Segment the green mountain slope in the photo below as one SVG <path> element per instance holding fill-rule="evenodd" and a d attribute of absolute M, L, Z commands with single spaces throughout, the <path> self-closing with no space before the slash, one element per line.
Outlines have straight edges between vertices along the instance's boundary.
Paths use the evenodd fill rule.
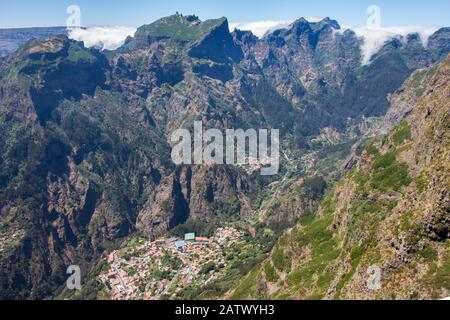
<path fill-rule="evenodd" d="M 257 299 L 429 299 L 447 297 L 450 290 L 450 197 L 449 155 L 450 149 L 450 99 L 450 56 L 446 61 L 430 70 L 433 75 L 410 115 L 387 135 L 379 138 L 367 146 L 355 165 L 323 202 L 319 211 L 315 216 L 305 217 L 302 222 L 283 236 L 267 260 L 260 266 L 253 269 L 228 296 L 234 299 L 250 298 Z M 380 287 L 367 286 L 374 268 L 379 268 L 381 277 Z M 415 95 L 419 83 L 416 73 L 403 89 Z"/>

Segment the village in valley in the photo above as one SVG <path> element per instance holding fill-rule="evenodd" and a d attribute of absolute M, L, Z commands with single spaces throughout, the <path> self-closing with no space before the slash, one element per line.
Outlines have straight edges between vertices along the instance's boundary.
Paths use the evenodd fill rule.
<path fill-rule="evenodd" d="M 139 299 L 146 300 L 177 299 L 182 291 L 189 287 L 200 285 L 204 286 L 220 277 L 232 259 L 238 258 L 238 253 L 245 244 L 244 234 L 233 227 L 218 228 L 211 238 L 199 237 L 194 233 L 186 233 L 182 239 L 176 238 L 163 238 L 152 241 L 141 238 L 134 239 L 126 247 L 109 253 L 107 257 L 108 272 L 98 276 L 98 280 L 104 284 L 110 293 L 113 300 Z"/>

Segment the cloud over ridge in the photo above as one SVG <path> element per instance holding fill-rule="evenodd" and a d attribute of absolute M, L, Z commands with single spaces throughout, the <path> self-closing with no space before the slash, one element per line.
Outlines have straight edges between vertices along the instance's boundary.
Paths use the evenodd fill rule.
<path fill-rule="evenodd" d="M 376 29 L 372 29 L 365 27 L 344 27 L 340 30 L 336 30 L 336 33 L 342 33 L 348 30 L 352 30 L 361 41 L 362 62 L 363 66 L 369 64 L 373 56 L 389 41 L 393 39 L 405 40 L 408 35 L 413 34 L 418 34 L 424 47 L 427 47 L 429 37 L 439 29 L 438 27 L 427 27 L 405 26 L 403 27 L 391 27 Z M 134 36 L 137 28 L 118 26 L 111 27 L 94 27 L 69 29 L 68 35 L 71 39 L 84 42 L 84 45 L 89 48 L 94 47 L 103 50 L 114 50 L 121 46 L 128 36 Z M 288 20 L 280 21 L 272 20 L 264 21 L 230 23 L 230 32 L 236 29 L 253 31 L 251 32 L 260 38 L 269 33 L 275 30 L 289 27 L 295 20 Z M 323 20 L 320 18 L 314 18 L 310 17 L 305 19 L 311 22 L 317 22 Z"/>
<path fill-rule="evenodd" d="M 251 31 L 255 35 L 260 38 L 261 38 L 266 34 L 275 30 L 289 27 L 295 20 L 283 20 L 279 21 L 273 20 L 264 20 L 266 21 L 244 22 L 240 22 L 230 23 L 230 31 L 234 31 L 236 29 L 244 30 L 247 31 Z M 322 20 L 322 18 L 310 17 L 304 18 L 310 22 L 318 22 Z"/>
<path fill-rule="evenodd" d="M 69 38 L 75 40 L 84 42 L 84 45 L 89 48 L 94 47 L 103 50 L 112 50 L 116 49 L 122 45 L 128 36 L 134 36 L 137 29 L 128 27 L 116 26 L 112 27 L 97 27 L 79 28 L 75 28 L 69 29 L 68 34 Z"/>
<path fill-rule="evenodd" d="M 424 47 L 427 47 L 429 37 L 435 33 L 440 27 L 427 27 L 405 26 L 399 27 L 391 27 L 376 29 L 372 29 L 365 27 L 345 28 L 336 32 L 342 33 L 346 30 L 352 30 L 358 38 L 362 40 L 361 47 L 362 56 L 363 56 L 362 64 L 365 65 L 369 64 L 373 56 L 389 41 L 393 39 L 406 40 L 407 35 L 418 34 Z"/>

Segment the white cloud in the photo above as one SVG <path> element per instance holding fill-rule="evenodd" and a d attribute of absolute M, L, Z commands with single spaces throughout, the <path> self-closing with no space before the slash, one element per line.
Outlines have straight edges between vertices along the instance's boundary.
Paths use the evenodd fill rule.
<path fill-rule="evenodd" d="M 248 31 L 251 31 L 252 33 L 260 38 L 264 36 L 267 32 L 279 29 L 288 27 L 293 21 L 258 21 L 256 22 L 231 23 L 230 24 L 230 30 L 233 31 L 237 29 Z"/>
<path fill-rule="evenodd" d="M 341 33 L 348 29 L 350 29 L 354 31 L 358 38 L 362 39 L 361 52 L 362 50 L 363 59 L 362 64 L 365 65 L 369 64 L 371 59 L 386 43 L 388 41 L 393 39 L 406 40 L 406 36 L 417 33 L 420 37 L 423 45 L 427 47 L 429 37 L 439 29 L 438 27 L 428 27 L 430 28 L 422 27 L 407 26 L 403 27 L 393 27 L 377 29 L 370 29 L 366 27 L 348 28 L 344 28 L 337 32 Z"/>
<path fill-rule="evenodd" d="M 307 17 L 305 18 L 308 22 L 315 23 L 322 21 L 325 18 L 321 17 Z"/>
<path fill-rule="evenodd" d="M 128 36 L 132 36 L 136 33 L 136 28 L 124 27 L 118 26 L 113 27 L 89 27 L 85 29 L 77 28 L 69 29 L 69 38 L 75 40 L 79 41 L 83 41 L 85 46 L 89 48 L 94 47 L 98 48 L 102 50 L 106 49 L 108 50 L 112 50 L 116 49 L 122 45 Z"/>
<path fill-rule="evenodd" d="M 275 31 L 275 30 L 289 27 L 295 20 L 273 21 L 269 20 L 267 21 L 245 22 L 230 23 L 230 30 L 233 31 L 236 29 L 244 30 L 248 31 L 252 31 L 253 34 L 261 38 L 269 32 Z M 304 18 L 310 22 L 318 22 L 322 20 L 322 18 L 313 17 Z"/>

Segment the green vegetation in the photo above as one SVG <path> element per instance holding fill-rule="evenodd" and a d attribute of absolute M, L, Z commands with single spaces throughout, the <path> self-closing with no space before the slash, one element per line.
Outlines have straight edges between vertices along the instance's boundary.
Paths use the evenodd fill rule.
<path fill-rule="evenodd" d="M 131 277 L 137 274 L 137 270 L 135 268 L 131 268 L 131 267 L 129 268 L 125 268 L 125 271 L 129 277 Z"/>
<path fill-rule="evenodd" d="M 169 268 L 173 270 L 178 270 L 182 265 L 182 261 L 177 257 L 172 255 L 168 253 L 161 258 L 161 263 L 165 266 L 171 267 Z"/>
<path fill-rule="evenodd" d="M 354 170 L 349 176 L 351 178 L 357 183 L 358 187 L 358 193 L 363 194 L 366 192 L 365 187 L 366 182 L 369 180 L 369 176 L 364 175 L 363 173 L 355 169 Z"/>
<path fill-rule="evenodd" d="M 405 140 L 411 140 L 411 128 L 409 124 L 405 121 L 403 121 L 398 127 L 394 129 L 394 134 L 393 132 L 392 138 L 396 146 L 403 144 Z"/>
<path fill-rule="evenodd" d="M 400 163 L 396 161 L 396 154 L 393 152 L 389 152 L 385 154 L 377 156 L 374 161 L 373 168 L 372 166 L 373 172 L 369 184 L 372 188 L 379 191 L 386 192 L 391 189 L 395 191 L 400 191 L 400 187 L 408 185 L 412 182 L 408 174 L 408 166 L 404 163 Z"/>
<path fill-rule="evenodd" d="M 265 247 L 259 243 L 257 239 L 251 238 L 247 238 L 245 244 L 244 243 L 238 246 L 234 246 L 224 249 L 224 255 L 228 265 L 225 267 L 221 276 L 207 285 L 202 287 L 193 288 L 194 290 L 190 293 L 186 292 L 186 294 L 191 294 L 186 298 L 197 299 L 215 299 L 223 297 L 224 294 L 232 288 L 238 285 L 240 286 L 240 280 L 247 276 L 252 270 L 256 269 L 261 270 L 260 266 L 268 255 L 261 253 Z M 246 286 L 246 281 L 242 283 Z"/>
<path fill-rule="evenodd" d="M 241 204 L 238 198 L 236 196 L 234 197 L 230 197 L 227 202 L 221 201 L 214 201 L 214 202 L 210 204 L 210 210 L 218 216 L 223 219 L 229 220 L 237 216 L 241 208 Z"/>
<path fill-rule="evenodd" d="M 314 274 L 319 270 L 315 269 L 315 268 L 320 266 L 313 264 L 309 264 L 305 267 L 303 267 L 295 270 L 288 275 L 286 282 L 288 285 L 294 288 L 298 288 L 305 287 L 303 288 L 311 287 L 313 283 L 313 278 Z"/>
<path fill-rule="evenodd" d="M 60 292 L 55 295 L 56 299 L 90 300 L 103 299 L 107 300 L 111 298 L 109 291 L 105 289 L 104 285 L 97 280 L 97 275 L 107 272 L 108 268 L 106 261 L 102 259 L 98 259 L 92 266 L 84 265 L 81 266 L 82 280 L 81 290 L 70 290 L 65 286 L 61 288 Z M 67 278 L 64 274 L 62 278 Z M 58 290 L 52 293 L 58 292 Z"/>
<path fill-rule="evenodd" d="M 289 271 L 291 266 L 290 264 L 290 260 L 286 257 L 283 248 L 279 247 L 276 247 L 273 252 L 272 257 L 272 261 L 275 268 L 281 271 Z"/>
<path fill-rule="evenodd" d="M 421 173 L 414 181 L 417 188 L 419 192 L 423 192 L 426 188 L 427 187 L 429 182 L 428 183 L 428 178 L 426 172 L 421 172 Z"/>
<path fill-rule="evenodd" d="M 408 164 L 398 161 L 405 151 L 415 147 L 412 143 L 412 127 L 405 120 L 381 141 L 372 139 L 360 147 L 361 160 L 337 186 L 336 194 L 330 193 L 324 199 L 317 215 L 312 214 L 301 217 L 289 236 L 278 240 L 278 245 L 272 252 L 271 259 L 264 264 L 263 271 L 268 282 L 274 281 L 274 270 L 284 271 L 285 259 L 289 258 L 290 271 L 284 281 L 276 280 L 279 290 L 268 298 L 290 298 L 323 299 L 333 282 L 337 284 L 334 298 L 348 297 L 351 293 L 346 290 L 351 282 L 359 283 L 360 278 L 354 276 L 368 266 L 392 259 L 389 246 L 379 241 L 381 228 L 392 229 L 394 237 L 404 240 L 406 245 L 412 250 L 407 252 L 413 263 L 394 272 L 402 276 L 412 271 L 417 272 L 419 266 L 426 265 L 432 266 L 424 280 L 429 288 L 434 288 L 436 297 L 443 294 L 442 288 L 449 287 L 449 270 L 448 257 L 442 258 L 441 243 L 433 241 L 418 251 L 418 245 L 427 239 L 426 222 L 422 216 L 423 208 L 414 201 L 411 205 L 411 211 L 404 211 L 406 194 L 410 195 L 414 188 L 405 188 L 413 181 L 410 177 Z M 427 187 L 431 178 L 431 169 L 425 169 L 414 180 L 414 186 L 422 193 Z M 419 73 L 414 81 L 423 82 L 425 75 Z M 446 230 L 442 223 L 436 223 L 437 230 Z M 353 192 L 353 185 L 348 179 L 353 180 L 357 185 Z M 339 204 L 339 211 L 336 211 L 336 199 Z M 282 191 L 293 192 L 287 188 Z M 257 291 L 256 284 L 252 289 Z M 273 211 L 279 208 L 274 206 Z"/>
<path fill-rule="evenodd" d="M 425 261 L 430 262 L 436 261 L 438 257 L 438 255 L 437 251 L 430 247 L 426 247 L 418 252 L 420 257 Z"/>
<path fill-rule="evenodd" d="M 207 263 L 202 266 L 200 273 L 205 274 L 207 274 L 212 271 L 215 270 L 216 266 L 214 262 L 211 261 Z"/>
<path fill-rule="evenodd" d="M 367 145 L 366 150 L 368 154 L 376 156 L 379 155 L 380 151 L 372 144 L 368 146 Z"/>
<path fill-rule="evenodd" d="M 317 281 L 317 286 L 320 292 L 325 292 L 328 290 L 333 279 L 335 278 L 336 274 L 335 272 L 326 272 L 319 276 L 318 280 Z"/>
<path fill-rule="evenodd" d="M 97 59 L 88 49 L 84 48 L 83 48 L 78 44 L 73 44 L 69 46 L 67 60 L 72 62 L 77 63 L 83 60 L 89 63 L 93 63 L 97 61 Z"/>
<path fill-rule="evenodd" d="M 309 214 L 302 216 L 299 220 L 299 224 L 303 226 L 307 226 L 309 225 L 315 220 L 316 216 L 313 214 Z"/>
<path fill-rule="evenodd" d="M 159 20 L 149 25 L 144 26 L 138 29 L 137 33 L 144 33 L 157 38 L 165 38 L 165 37 L 181 41 L 193 41 L 198 39 L 205 35 L 213 28 L 218 26 L 224 22 L 226 18 L 207 20 L 199 24 L 191 21 L 191 17 L 185 17 L 181 15 L 173 15 Z"/>
<path fill-rule="evenodd" d="M 358 200 L 353 203 L 351 208 L 350 210 L 352 213 L 352 222 L 353 224 L 360 220 L 366 220 L 367 222 L 368 217 L 367 215 L 371 213 L 379 213 L 385 208 L 379 203 L 381 202 L 371 202 L 367 200 Z"/>
<path fill-rule="evenodd" d="M 411 86 L 414 90 L 415 95 L 418 99 L 419 98 L 425 93 L 425 91 L 430 79 L 436 74 L 439 65 L 435 65 L 430 68 L 416 71 L 412 77 L 411 82 Z"/>
<path fill-rule="evenodd" d="M 334 297 L 335 299 L 339 299 L 342 290 L 345 286 L 350 280 L 354 274 L 355 273 L 365 249 L 361 247 L 353 247 L 350 252 L 351 264 L 351 268 L 339 281 L 336 287 L 336 292 Z"/>
<path fill-rule="evenodd" d="M 303 190 L 302 194 L 303 196 L 313 200 L 319 200 L 322 198 L 327 186 L 327 185 L 324 179 L 320 176 L 313 176 L 305 179 L 302 186 Z"/>
<path fill-rule="evenodd" d="M 333 198 L 333 194 L 331 193 L 327 195 L 322 202 L 321 207 L 325 215 L 329 215 L 333 214 L 334 210 Z"/>
<path fill-rule="evenodd" d="M 292 233 L 292 241 L 296 248 L 304 248 L 309 245 L 311 249 L 311 259 L 306 263 L 298 267 L 289 274 L 286 281 L 291 286 L 295 288 L 309 288 L 315 285 L 319 290 L 314 297 L 308 297 L 308 299 L 318 298 L 324 294 L 335 275 L 334 272 L 327 272 L 326 267 L 333 261 L 339 257 L 341 251 L 339 247 L 337 239 L 334 238 L 332 233 L 329 229 L 333 217 L 330 215 L 323 218 L 315 220 L 305 227 L 300 229 L 294 229 Z M 328 205 L 326 200 L 325 205 Z M 315 277 L 318 280 L 314 281 Z"/>
<path fill-rule="evenodd" d="M 143 243 L 146 239 L 142 237 L 136 236 L 138 237 L 133 237 L 127 244 L 126 248 L 127 250 L 131 250 L 137 247 Z"/>
<path fill-rule="evenodd" d="M 435 287 L 436 286 L 442 287 L 448 290 L 450 290 L 450 259 L 446 259 L 441 267 L 437 268 L 434 280 Z"/>
<path fill-rule="evenodd" d="M 250 296 L 256 296 L 257 292 L 257 281 L 256 281 L 259 274 L 259 269 L 255 268 L 248 276 L 243 279 L 238 287 L 232 295 L 231 298 L 233 300 L 238 300 L 243 299 Z"/>
<path fill-rule="evenodd" d="M 400 188 L 409 184 L 411 180 L 408 175 L 408 165 L 396 163 L 391 166 L 381 171 L 374 174 L 371 182 L 371 186 L 375 189 L 385 192 L 391 189 L 395 191 L 400 191 Z"/>
<path fill-rule="evenodd" d="M 423 94 L 425 90 L 426 85 L 424 82 L 424 80 L 427 74 L 427 70 L 420 70 L 416 71 L 412 78 L 411 86 L 415 89 L 415 93 L 416 97 L 421 97 Z"/>
<path fill-rule="evenodd" d="M 270 282 L 277 282 L 279 279 L 279 277 L 275 269 L 270 262 L 271 261 L 267 261 L 264 267 L 265 276 L 266 274 L 266 279 Z"/>
<path fill-rule="evenodd" d="M 320 219 L 316 220 L 307 227 L 302 230 L 295 229 L 293 232 L 293 240 L 300 246 L 304 246 L 310 244 L 313 246 L 329 240 L 332 238 L 332 232 L 328 229 L 332 221 L 333 217 L 331 215 Z"/>
<path fill-rule="evenodd" d="M 447 252 L 447 256 L 446 258 L 441 266 L 437 266 L 436 263 L 431 264 L 430 268 L 424 280 L 425 284 L 429 285 L 436 290 L 443 288 L 450 291 L 450 258 Z M 435 298 L 443 298 L 436 294 Z"/>
<path fill-rule="evenodd" d="M 407 163 L 399 163 L 396 159 L 397 152 L 395 151 L 386 152 L 385 154 L 381 154 L 379 150 L 373 146 L 368 146 L 366 149 L 368 153 L 373 157 L 372 170 L 367 174 L 360 171 L 355 168 L 347 175 L 356 182 L 358 186 L 357 192 L 362 196 L 367 197 L 370 193 L 379 192 L 385 193 L 391 190 L 396 191 L 400 191 L 401 188 L 410 184 L 412 180 L 409 176 Z M 410 136 L 408 126 L 401 126 L 395 139 L 399 143 L 401 143 Z"/>
<path fill-rule="evenodd" d="M 391 166 L 395 163 L 396 159 L 396 153 L 394 152 L 389 152 L 385 154 L 377 156 L 375 159 L 372 167 L 374 171 L 380 170 L 381 169 L 385 169 Z"/>
<path fill-rule="evenodd" d="M 386 237 L 404 235 L 406 246 L 424 242 L 426 247 L 414 246 L 407 254 L 419 256 L 421 264 L 436 262 L 430 270 L 430 281 L 445 283 L 449 273 L 441 248 L 447 229 L 443 222 L 422 221 L 423 212 L 442 213 L 434 201 L 439 195 L 432 187 L 444 188 L 432 164 L 413 181 L 421 192 L 430 184 L 430 201 L 422 208 L 423 193 L 416 197 L 413 188 L 405 188 L 411 181 L 407 164 L 398 161 L 411 144 L 412 128 L 405 120 L 381 143 L 366 138 L 355 151 L 361 159 L 349 175 L 356 183 L 343 179 L 336 192 L 325 197 L 320 210 L 315 210 L 323 195 L 343 173 L 340 160 L 349 154 L 361 131 L 362 119 L 370 128 L 388 109 L 387 93 L 395 91 L 421 62 L 440 59 L 443 53 L 419 50 L 418 55 L 390 47 L 370 65 L 354 68 L 352 63 L 343 67 L 349 74 L 343 88 L 331 67 L 344 56 L 351 62 L 359 59 L 358 44 L 352 50 L 313 50 L 317 55 L 306 61 L 313 74 L 324 73 L 328 76 L 305 88 L 292 74 L 299 74 L 304 69 L 291 62 L 303 47 L 290 40 L 292 31 L 283 30 L 263 48 L 271 51 L 259 68 L 242 55 L 239 44 L 250 45 L 251 36 L 234 42 L 228 34 L 215 34 L 198 43 L 213 30 L 226 25 L 225 18 L 202 22 L 196 17 L 176 14 L 140 28 L 135 39 L 117 51 L 102 53 L 61 37 L 42 42 L 33 41 L 3 61 L 0 69 L 2 109 L 4 114 L 0 116 L 0 174 L 1 232 L 23 230 L 25 237 L 17 233 L 17 242 L 7 241 L 4 248 L 12 250 L 23 245 L 24 252 L 4 252 L 24 264 L 31 263 L 30 268 L 13 265 L 3 288 L 18 297 L 47 298 L 64 282 L 64 252 L 91 266 L 102 258 L 102 252 L 137 231 L 145 233 L 164 232 L 165 224 L 158 224 L 154 217 L 178 226 L 169 232 L 178 236 L 193 231 L 202 236 L 209 236 L 219 226 L 235 222 L 241 230 L 251 230 L 243 242 L 230 248 L 223 248 L 226 267 L 205 264 L 200 271 L 205 275 L 220 267 L 220 277 L 197 293 L 192 287 L 182 293 L 187 296 L 218 297 L 240 282 L 233 298 L 262 296 L 260 284 L 264 278 L 280 287 L 277 297 L 323 298 L 331 284 L 344 273 L 338 285 L 337 297 L 361 264 L 389 256 L 392 238 L 373 245 L 382 236 L 381 221 L 386 229 Z M 235 176 L 226 183 L 209 188 L 197 168 L 192 171 L 192 181 L 185 175 L 172 185 L 164 185 L 178 173 L 171 162 L 166 133 L 184 120 L 188 123 L 193 119 L 207 119 L 209 127 L 274 127 L 282 129 L 284 155 L 290 161 L 283 161 L 279 177 L 268 178 Z M 436 69 L 416 71 L 403 92 L 420 96 L 431 83 L 428 78 Z M 433 120 L 438 111 L 430 99 L 428 120 L 434 121 L 426 135 L 442 144 L 442 123 Z M 152 208 L 148 200 L 172 189 L 172 195 L 158 208 Z M 141 240 L 134 237 L 125 248 L 125 258 L 132 258 Z M 165 255 L 160 262 L 173 271 L 180 267 L 181 261 Z M 94 297 L 95 275 L 93 271 L 87 293 L 80 296 Z M 33 268 L 43 253 L 48 255 L 48 266 Z M 203 183 L 205 187 L 201 200 L 190 188 Z M 290 53 L 274 49 L 284 39 L 289 42 Z M 401 206 L 392 220 L 384 220 L 397 204 L 397 198 Z M 249 201 L 227 189 L 253 193 Z M 240 215 L 249 202 L 253 210 L 250 216 Z M 170 277 L 151 269 L 150 277 Z M 58 230 L 53 239 L 59 246 L 51 247 L 52 229 Z M 207 219 L 187 219 L 189 214 L 196 216 L 206 215 Z M 441 156 L 436 144 L 431 158 Z M 284 232 L 296 223 L 300 223 L 291 232 Z M 434 232 L 439 240 L 433 239 L 426 232 Z M 208 179 L 217 179 L 217 172 L 212 172 Z M 137 270 L 129 268 L 126 273 L 133 275 Z M 268 80 L 278 73 L 276 83 Z M 410 198 L 412 208 L 404 210 Z M 425 164 L 417 163 L 418 171 Z M 30 270 L 35 270 L 36 282 Z"/>
<path fill-rule="evenodd" d="M 177 226 L 170 231 L 171 235 L 182 238 L 187 233 L 194 232 L 198 236 L 210 237 L 219 226 L 221 226 L 221 222 L 225 222 L 219 218 L 215 219 L 196 218 L 194 219 L 190 218 L 184 223 Z"/>

